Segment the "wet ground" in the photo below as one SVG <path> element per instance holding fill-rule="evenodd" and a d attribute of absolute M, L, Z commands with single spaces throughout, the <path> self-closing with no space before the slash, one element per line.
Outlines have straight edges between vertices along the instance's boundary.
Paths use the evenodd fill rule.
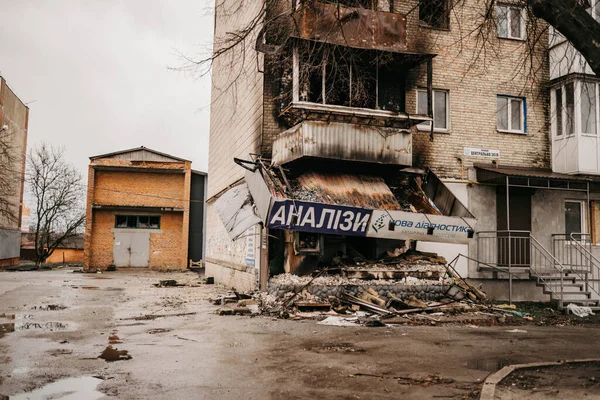
<path fill-rule="evenodd" d="M 269 317 L 218 316 L 214 313 L 217 308 L 208 301 L 224 290 L 215 285 L 198 285 L 199 277 L 193 273 L 162 274 L 139 270 L 124 270 L 100 275 L 72 273 L 69 269 L 37 272 L 0 272 L 0 398 L 77 399 L 117 398 L 122 399 L 386 399 L 477 398 L 482 382 L 489 373 L 509 364 L 567 359 L 600 357 L 598 342 L 600 329 L 597 325 L 575 326 L 478 327 L 471 325 L 361 327 L 342 327 L 318 325 L 312 320 L 295 321 L 274 319 Z M 167 278 L 194 286 L 157 287 L 153 285 Z"/>
<path fill-rule="evenodd" d="M 495 394 L 497 399 L 507 400 L 528 398 L 532 400 L 553 399 L 562 399 L 566 400 L 582 398 L 595 399 L 600 399 L 600 362 L 590 362 L 588 363 L 577 363 L 541 368 L 522 369 L 514 372 L 506 378 L 497 386 Z"/>

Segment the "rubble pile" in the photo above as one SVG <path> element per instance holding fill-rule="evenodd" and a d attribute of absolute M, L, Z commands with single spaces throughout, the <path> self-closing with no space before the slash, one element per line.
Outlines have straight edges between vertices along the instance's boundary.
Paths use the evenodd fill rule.
<path fill-rule="evenodd" d="M 221 315 L 261 314 L 294 319 L 319 319 L 321 324 L 345 326 L 360 324 L 371 326 L 380 326 L 386 324 L 435 324 L 443 322 L 445 317 L 469 312 L 469 317 L 461 319 L 466 323 L 481 319 L 502 318 L 506 315 L 514 315 L 515 311 L 489 307 L 485 294 L 462 279 L 451 266 L 446 265 L 443 258 L 431 253 L 420 253 L 409 250 L 398 256 L 390 256 L 376 262 L 369 262 L 365 260 L 353 261 L 354 265 L 321 269 L 310 276 L 300 276 L 288 273 L 277 275 L 269 280 L 267 293 L 259 292 L 251 296 L 231 292 L 212 302 L 223 307 L 216 311 Z M 402 274 L 389 276 L 378 276 L 372 272 L 384 269 Z M 348 277 L 351 272 L 363 272 L 359 277 Z M 408 270 L 419 277 L 405 274 Z M 333 275 L 331 270 L 341 272 Z"/>

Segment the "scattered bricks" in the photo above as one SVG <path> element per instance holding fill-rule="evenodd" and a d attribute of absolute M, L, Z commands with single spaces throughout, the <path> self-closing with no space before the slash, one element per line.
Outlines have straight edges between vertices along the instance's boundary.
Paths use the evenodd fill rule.
<path fill-rule="evenodd" d="M 251 310 L 247 307 L 237 307 L 235 308 L 222 308 L 217 310 L 216 313 L 218 315 L 241 315 L 250 314 Z"/>
<path fill-rule="evenodd" d="M 15 324 L 13 323 L 0 323 L 0 334 L 14 332 L 15 328 Z"/>

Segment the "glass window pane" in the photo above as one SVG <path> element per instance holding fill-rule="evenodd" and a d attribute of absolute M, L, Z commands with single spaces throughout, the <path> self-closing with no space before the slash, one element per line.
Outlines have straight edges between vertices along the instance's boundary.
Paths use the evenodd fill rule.
<path fill-rule="evenodd" d="M 557 136 L 563 135 L 562 134 L 562 128 L 563 130 L 562 123 L 563 120 L 562 115 L 563 111 L 562 96 L 562 88 L 561 90 L 560 88 L 555 90 L 556 118 L 556 132 Z"/>
<path fill-rule="evenodd" d="M 434 91 L 434 128 L 447 129 L 447 93 L 444 91 Z"/>
<path fill-rule="evenodd" d="M 508 99 L 504 97 L 497 97 L 497 119 L 498 129 L 504 130 L 508 130 Z"/>
<path fill-rule="evenodd" d="M 510 109 L 511 113 L 511 124 L 510 129 L 515 130 L 522 131 L 522 106 L 523 102 L 519 99 L 510 99 L 511 105 Z"/>
<path fill-rule="evenodd" d="M 152 216 L 150 217 L 149 218 L 149 227 L 158 229 L 160 226 L 160 217 L 158 216 Z"/>
<path fill-rule="evenodd" d="M 136 228 L 137 226 L 137 217 L 135 216 L 127 216 L 127 227 L 130 228 Z"/>
<path fill-rule="evenodd" d="M 138 227 L 141 228 L 145 228 L 149 227 L 149 217 L 147 216 L 139 216 L 138 219 Z"/>
<path fill-rule="evenodd" d="M 418 93 L 418 98 L 417 100 L 418 106 L 417 114 L 427 115 L 427 100 L 428 96 L 426 91 L 419 90 Z"/>
<path fill-rule="evenodd" d="M 565 106 L 565 119 L 566 133 L 570 135 L 574 133 L 574 83 L 569 83 L 565 85 L 565 93 L 566 97 Z"/>
<path fill-rule="evenodd" d="M 565 232 L 568 236 L 572 233 L 582 233 L 582 228 L 581 224 L 582 220 L 581 202 L 567 201 L 565 204 Z"/>
<path fill-rule="evenodd" d="M 116 221 L 115 226 L 118 228 L 126 228 L 127 226 L 127 218 L 126 216 L 118 215 L 116 217 Z"/>
<path fill-rule="evenodd" d="M 521 30 L 522 21 L 521 20 L 521 8 L 510 8 L 510 36 L 513 38 L 521 38 L 522 35 Z"/>
<path fill-rule="evenodd" d="M 596 83 L 582 83 L 581 88 L 581 129 L 582 133 L 592 134 L 596 134 Z"/>
<path fill-rule="evenodd" d="M 498 6 L 497 9 L 497 24 L 498 36 L 501 37 L 507 37 L 508 35 L 508 18 L 507 14 L 508 8 L 504 6 Z"/>

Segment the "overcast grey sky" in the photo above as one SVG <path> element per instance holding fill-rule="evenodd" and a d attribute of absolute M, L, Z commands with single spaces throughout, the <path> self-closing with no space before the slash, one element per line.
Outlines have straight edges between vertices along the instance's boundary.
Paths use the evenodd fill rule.
<path fill-rule="evenodd" d="M 0 73 L 15 92 L 30 108 L 28 148 L 42 141 L 66 147 L 66 158 L 85 174 L 90 156 L 143 145 L 164 152 L 193 161 L 192 168 L 207 171 L 210 86 L 209 77 L 197 79 L 167 68 L 182 65 L 176 51 L 191 55 L 205 53 L 212 40 L 213 18 L 207 12 L 207 0 L 0 0 Z"/>

